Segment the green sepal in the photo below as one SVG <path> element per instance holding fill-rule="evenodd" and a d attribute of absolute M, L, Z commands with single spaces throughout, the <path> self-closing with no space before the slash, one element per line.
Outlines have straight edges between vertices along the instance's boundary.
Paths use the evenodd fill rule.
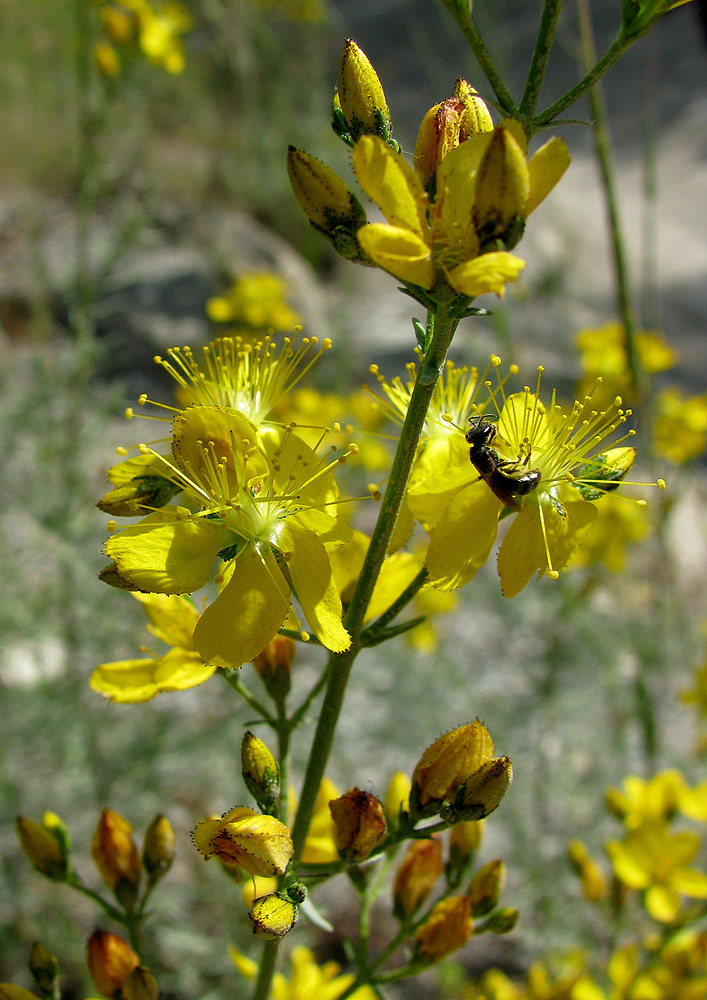
<path fill-rule="evenodd" d="M 417 319 L 413 317 L 412 322 L 416 337 L 417 343 L 423 355 L 427 353 L 431 336 L 421 322 Z"/>

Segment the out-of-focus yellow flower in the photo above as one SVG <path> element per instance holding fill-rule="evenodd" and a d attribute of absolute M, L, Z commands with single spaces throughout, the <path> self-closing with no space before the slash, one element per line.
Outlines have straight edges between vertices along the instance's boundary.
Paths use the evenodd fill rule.
<path fill-rule="evenodd" d="M 133 593 L 133 597 L 141 603 L 150 623 L 146 630 L 173 648 L 166 655 L 105 663 L 96 668 L 89 681 L 93 690 L 116 702 L 133 703 L 149 700 L 161 693 L 188 689 L 205 682 L 215 672 L 216 664 L 206 665 L 193 647 L 193 633 L 200 614 L 187 598 L 175 595 Z"/>
<path fill-rule="evenodd" d="M 409 777 L 403 772 L 396 772 L 389 782 L 384 801 L 385 812 L 389 826 L 394 828 L 399 821 L 400 813 L 409 811 L 409 799 L 411 784 Z"/>
<path fill-rule="evenodd" d="M 580 354 L 580 362 L 583 374 L 591 378 L 592 384 L 600 375 L 607 380 L 623 379 L 628 369 L 625 329 L 622 323 L 611 321 L 598 328 L 586 328 L 576 334 L 575 341 Z M 634 335 L 634 340 L 637 351 L 637 359 L 642 370 L 649 374 L 656 374 L 671 369 L 677 363 L 678 355 L 658 329 L 648 331 L 637 331 Z"/>
<path fill-rule="evenodd" d="M 43 814 L 41 824 L 22 816 L 17 818 L 17 831 L 23 850 L 31 864 L 40 872 L 52 880 L 65 880 L 70 870 L 68 832 L 64 824 L 56 814 L 48 811 Z"/>
<path fill-rule="evenodd" d="M 695 670 L 693 674 L 693 684 L 680 692 L 679 698 L 683 704 L 693 707 L 697 713 L 698 720 L 702 728 L 707 720 L 707 656 L 702 663 Z M 707 750 L 707 730 L 698 741 L 698 753 Z"/>
<path fill-rule="evenodd" d="M 182 73 L 186 64 L 181 36 L 193 28 L 193 20 L 187 8 L 176 0 L 168 0 L 157 7 L 153 7 L 144 0 L 130 0 L 130 6 L 134 7 L 139 19 L 139 46 L 150 62 L 166 69 L 168 73 L 175 75 Z"/>
<path fill-rule="evenodd" d="M 287 303 L 288 285 L 282 278 L 272 272 L 253 272 L 239 276 L 224 295 L 212 298 L 207 301 L 206 310 L 209 318 L 216 322 L 238 324 L 257 332 L 265 331 L 271 328 L 277 331 L 287 331 L 300 323 L 300 317 Z"/>
<path fill-rule="evenodd" d="M 265 876 L 282 875 L 285 871 L 294 850 L 288 828 L 273 816 L 261 815 L 246 807 L 236 807 L 227 812 L 219 819 L 206 819 L 201 821 L 193 831 L 192 838 L 197 849 L 207 861 L 212 856 L 221 857 L 231 865 L 235 865 L 246 874 Z"/>
<path fill-rule="evenodd" d="M 468 863 L 479 849 L 485 824 L 484 820 L 475 821 L 463 821 L 454 825 L 450 832 L 449 839 L 449 866 L 454 871 L 459 871 L 465 868 Z"/>
<path fill-rule="evenodd" d="M 653 426 L 653 449 L 656 454 L 676 464 L 683 464 L 701 456 L 707 446 L 707 394 L 687 397 L 678 388 L 667 388 L 656 396 L 656 414 Z"/>
<path fill-rule="evenodd" d="M 427 963 L 437 962 L 462 947 L 469 939 L 473 931 L 473 920 L 471 910 L 471 901 L 467 895 L 450 897 L 437 903 L 425 920 L 415 932 L 415 958 Z"/>
<path fill-rule="evenodd" d="M 633 448 L 617 447 L 633 433 L 611 440 L 631 412 L 623 410 L 618 396 L 607 410 L 596 411 L 590 396 L 576 402 L 567 414 L 553 396 L 549 410 L 540 400 L 540 377 L 534 394 L 528 387 L 507 397 L 503 379 L 492 396 L 492 404 L 499 416 L 496 424 L 489 424 L 485 417 L 477 417 L 479 432 L 487 430 L 491 440 L 483 453 L 494 470 L 481 476 L 470 458 L 430 474 L 426 479 L 412 483 L 408 493 L 409 507 L 431 536 L 426 559 L 429 585 L 449 591 L 467 583 L 488 559 L 504 508 L 517 512 L 499 550 L 498 569 L 504 596 L 511 597 L 519 593 L 538 570 L 556 580 L 588 525 L 598 516 L 594 502 L 620 485 L 635 457 Z M 516 477 L 534 477 L 528 488 L 515 490 Z"/>
<path fill-rule="evenodd" d="M 94 60 L 97 68 L 100 74 L 105 77 L 114 77 L 118 75 L 121 66 L 120 59 L 115 49 L 109 43 L 101 42 L 95 45 L 94 54 Z"/>
<path fill-rule="evenodd" d="M 303 947 L 295 947 L 290 955 L 291 971 L 289 978 L 280 973 L 276 973 L 273 980 L 272 993 L 273 1000 L 337 1000 L 351 984 L 355 977 L 351 974 L 340 975 L 340 966 L 335 962 L 328 962 L 322 965 L 318 964 L 312 951 Z M 241 955 L 234 946 L 229 946 L 229 955 L 240 973 L 248 979 L 254 979 L 258 970 L 256 963 Z M 370 987 L 364 986 L 355 990 L 350 996 L 352 1000 L 375 1000 L 375 993 Z"/>
<path fill-rule="evenodd" d="M 646 823 L 669 821 L 678 813 L 697 820 L 707 821 L 707 782 L 690 789 L 681 771 L 670 769 L 657 774 L 648 781 L 636 776 L 627 776 L 623 782 L 623 791 L 613 787 L 607 791 L 606 797 L 608 810 L 622 820 L 627 829 L 632 830 Z"/>
<path fill-rule="evenodd" d="M 475 873 L 467 889 L 467 894 L 471 900 L 472 908 L 472 913 L 475 918 L 487 915 L 497 906 L 505 880 L 505 864 L 499 859 L 494 859 L 483 866 Z"/>
<path fill-rule="evenodd" d="M 572 840 L 568 846 L 568 855 L 570 863 L 580 880 L 584 897 L 591 902 L 595 902 L 605 898 L 607 891 L 607 882 L 603 872 L 597 862 L 589 853 L 583 842 L 579 840 Z"/>
<path fill-rule="evenodd" d="M 336 825 L 329 809 L 329 803 L 339 797 L 340 793 L 336 786 L 326 776 L 321 782 L 307 834 L 301 860 L 303 864 L 325 864 L 340 861 L 336 845 Z"/>
<path fill-rule="evenodd" d="M 420 653 L 433 653 L 438 649 L 440 628 L 434 620 L 435 616 L 446 614 L 454 610 L 458 605 L 458 599 L 455 593 L 444 592 L 430 588 L 423 588 L 415 597 L 413 602 L 414 614 L 419 615 L 425 615 L 427 620 L 415 628 L 405 634 L 406 642 Z"/>
<path fill-rule="evenodd" d="M 0 1000 L 42 1000 L 36 994 L 28 990 L 23 987 L 8 983 L 0 983 Z"/>
<path fill-rule="evenodd" d="M 692 831 L 671 832 L 665 823 L 645 823 L 628 833 L 623 841 L 609 840 L 606 846 L 616 877 L 628 886 L 643 892 L 646 909 L 655 920 L 670 923 L 679 916 L 682 896 L 707 900 L 707 874 L 689 866 L 698 854 L 701 842 L 699 836 Z"/>
<path fill-rule="evenodd" d="M 326 15 L 326 8 L 323 0 L 247 0 L 255 8 L 267 11 L 285 20 L 310 24 L 318 23 L 324 20 Z"/>

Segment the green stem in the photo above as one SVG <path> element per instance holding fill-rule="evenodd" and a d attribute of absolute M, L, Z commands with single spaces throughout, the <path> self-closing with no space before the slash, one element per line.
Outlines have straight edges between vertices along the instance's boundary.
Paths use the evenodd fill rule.
<path fill-rule="evenodd" d="M 473 22 L 471 15 L 470 6 L 456 4 L 451 0 L 441 0 L 445 4 L 462 32 L 492 88 L 501 110 L 510 117 L 517 117 L 517 111 L 515 103 L 492 59 L 481 36 Z M 460 7 L 466 8 L 461 11 Z"/>
<path fill-rule="evenodd" d="M 275 730 L 279 727 L 277 720 L 269 711 L 249 690 L 238 678 L 235 674 L 227 670 L 221 670 L 217 672 L 223 677 L 227 684 L 243 698 L 249 706 L 255 710 L 263 720 Z"/>
<path fill-rule="evenodd" d="M 252 1000 L 267 1000 L 270 994 L 270 989 L 275 970 L 280 941 L 269 941 L 264 944 L 262 958 L 260 964 L 258 976 L 252 997 Z"/>
<path fill-rule="evenodd" d="M 611 146 L 606 120 L 606 108 L 601 85 L 597 83 L 589 92 L 588 97 L 592 115 L 595 148 L 603 189 L 613 257 L 618 312 L 623 326 L 627 365 L 634 391 L 639 389 L 640 374 L 635 342 L 636 324 L 634 310 L 631 302 L 630 285 L 613 172 Z M 590 66 L 597 60 L 588 0 L 579 0 L 578 9 L 583 58 L 586 66 Z"/>
<path fill-rule="evenodd" d="M 518 110 L 518 114 L 521 121 L 530 119 L 535 109 L 545 74 L 547 63 L 554 39 L 556 27 L 562 5 L 562 0 L 545 0 L 544 6 L 535 47 L 533 54 L 525 88 Z"/>
<path fill-rule="evenodd" d="M 314 805 L 329 757 L 350 671 L 360 648 L 360 637 L 363 619 L 388 548 L 402 502 L 432 396 L 457 324 L 451 317 L 449 307 L 439 306 L 435 314 L 434 331 L 429 351 L 421 368 L 429 373 L 424 382 L 420 376 L 414 387 L 392 465 L 388 484 L 354 594 L 347 610 L 344 622 L 351 636 L 351 647 L 343 653 L 331 654 L 328 667 L 328 683 L 310 753 L 298 809 L 292 832 L 295 866 L 301 856 Z"/>
<path fill-rule="evenodd" d="M 277 713 L 278 717 L 277 724 L 279 774 L 280 785 L 279 789 L 277 818 L 286 824 L 288 819 L 289 768 L 289 746 L 292 729 L 291 724 L 287 718 L 285 705 L 282 701 L 277 703 Z"/>
<path fill-rule="evenodd" d="M 410 602 L 424 585 L 427 577 L 427 570 L 424 565 L 411 582 L 399 596 L 375 621 L 361 636 L 363 643 L 366 636 L 372 637 L 387 627 Z"/>

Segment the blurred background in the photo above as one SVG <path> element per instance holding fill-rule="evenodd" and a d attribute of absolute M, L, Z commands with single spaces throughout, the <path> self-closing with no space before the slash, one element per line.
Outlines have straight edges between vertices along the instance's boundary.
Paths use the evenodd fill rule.
<path fill-rule="evenodd" d="M 248 707 L 223 697 L 219 681 L 135 706 L 112 705 L 90 691 L 86 680 L 97 663 L 134 656 L 146 633 L 138 604 L 98 582 L 106 517 L 94 508 L 118 445 L 135 439 L 120 415 L 141 391 L 167 399 L 173 388 L 151 359 L 171 345 L 201 343 L 240 324 L 258 326 L 241 298 L 229 313 L 210 304 L 252 273 L 270 272 L 284 282 L 274 296 L 299 318 L 308 334 L 333 337 L 335 349 L 318 365 L 318 388 L 332 396 L 345 396 L 365 382 L 371 362 L 391 377 L 412 357 L 414 306 L 385 274 L 342 262 L 310 227 L 291 194 L 284 164 L 288 143 L 307 149 L 351 181 L 347 151 L 327 125 L 341 45 L 352 36 L 371 59 L 386 90 L 397 137 L 410 152 L 424 111 L 451 94 L 458 76 L 493 96 L 441 3 L 425 0 L 191 0 L 171 10 L 170 32 L 122 45 L 107 28 L 99 3 L 4 0 L 0 16 L 0 575 L 4 585 L 0 611 L 0 804 L 0 979 L 24 983 L 28 946 L 37 938 L 59 956 L 68 981 L 64 1000 L 87 995 L 82 942 L 94 928 L 95 910 L 32 872 L 17 843 L 12 820 L 53 809 L 71 826 L 78 866 L 90 877 L 90 836 L 106 804 L 128 816 L 140 835 L 155 812 L 166 812 L 178 832 L 178 862 L 154 899 L 153 966 L 165 968 L 164 996 L 216 1000 L 233 995 L 236 974 L 225 951 L 228 941 L 249 948 L 240 890 L 194 852 L 187 834 L 201 816 L 248 801 L 237 763 Z M 596 852 L 613 828 L 603 809 L 603 791 L 631 772 L 645 775 L 679 762 L 690 781 L 699 776 L 696 718 L 678 699 L 704 655 L 707 537 L 702 449 L 679 465 L 653 453 L 650 432 L 638 443 L 644 479 L 667 478 L 669 492 L 642 545 L 625 545 L 623 573 L 599 564 L 531 585 L 510 603 L 501 597 L 493 559 L 427 635 L 362 656 L 352 680 L 329 774 L 342 790 L 355 784 L 382 795 L 394 770 L 411 771 L 422 750 L 440 733 L 479 715 L 516 767 L 513 788 L 488 824 L 481 860 L 503 856 L 509 873 L 504 903 L 522 910 L 518 927 L 509 937 L 473 942 L 460 961 L 472 972 L 492 963 L 520 972 L 551 931 L 553 948 L 591 942 L 595 931 L 565 859 L 567 840 L 581 834 Z M 684 394 L 705 394 L 707 67 L 701 6 L 694 2 L 667 15 L 605 78 L 605 91 L 622 219 L 640 324 L 661 331 L 679 356 L 667 379 Z M 464 320 L 452 350 L 456 362 L 483 366 L 491 350 L 518 363 L 531 384 L 538 363 L 566 397 L 582 372 L 575 334 L 616 320 L 616 293 L 588 110 L 582 101 L 566 115 L 585 123 L 558 127 L 573 153 L 572 167 L 532 220 L 519 252 L 528 263 L 523 279 L 487 318 Z M 476 20 L 515 97 L 522 89 L 542 3 L 525 0 L 476 1 Z M 566 5 L 540 104 L 545 107 L 580 78 L 575 5 Z M 598 50 L 604 52 L 618 25 L 618 1 L 591 0 Z M 327 893 L 329 918 L 349 931 L 347 892 L 340 879 Z M 321 666 L 313 649 L 296 659 L 295 682 L 304 691 Z M 320 955 L 343 960 L 338 936 L 303 933 Z M 440 995 L 432 975 L 396 988 L 402 998 Z M 304 761 L 311 724 L 294 744 L 296 766 Z"/>

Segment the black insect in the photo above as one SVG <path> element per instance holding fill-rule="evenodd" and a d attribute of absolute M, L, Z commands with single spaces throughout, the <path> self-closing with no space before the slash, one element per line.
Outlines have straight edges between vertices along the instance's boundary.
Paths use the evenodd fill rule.
<path fill-rule="evenodd" d="M 499 500 L 513 511 L 519 511 L 521 506 L 519 498 L 531 493 L 538 487 L 541 477 L 540 470 L 525 470 L 522 465 L 502 459 L 490 445 L 496 437 L 497 427 L 483 416 L 472 418 L 472 425 L 466 433 L 465 437 L 470 446 L 470 460 L 484 481 Z"/>

